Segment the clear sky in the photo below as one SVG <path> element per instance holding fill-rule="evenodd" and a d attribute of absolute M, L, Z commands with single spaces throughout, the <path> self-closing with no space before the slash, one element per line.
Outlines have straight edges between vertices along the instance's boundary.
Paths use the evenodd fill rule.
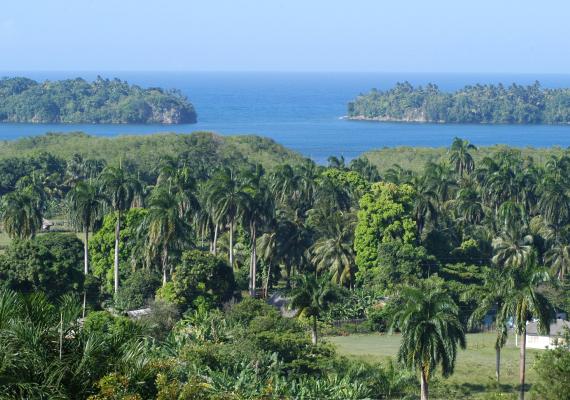
<path fill-rule="evenodd" d="M 570 73 L 570 0 L 254 0 L 3 0 L 0 9 L 0 70 L 71 70 L 108 71 L 131 70 L 316 71 L 491 72 Z"/>

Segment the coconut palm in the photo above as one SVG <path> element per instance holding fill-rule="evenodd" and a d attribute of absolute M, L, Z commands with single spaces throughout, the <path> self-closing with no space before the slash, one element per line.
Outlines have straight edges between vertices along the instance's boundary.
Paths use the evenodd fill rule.
<path fill-rule="evenodd" d="M 4 228 L 10 238 L 15 239 L 24 239 L 34 237 L 37 232 L 41 229 L 42 223 L 42 217 L 40 208 L 37 200 L 31 194 L 21 191 L 16 191 L 5 195 L 2 199 L 1 217 Z"/>
<path fill-rule="evenodd" d="M 84 236 L 84 275 L 87 276 L 89 272 L 89 231 L 93 231 L 95 224 L 99 220 L 103 213 L 105 202 L 97 187 L 82 180 L 72 189 L 68 193 L 67 198 L 69 217 L 72 226 L 79 231 L 83 230 Z M 85 312 L 87 292 L 84 292 L 83 313 Z"/>
<path fill-rule="evenodd" d="M 228 223 L 229 231 L 229 262 L 230 266 L 235 267 L 233 250 L 234 240 L 234 232 L 235 224 L 242 215 L 247 207 L 251 202 L 251 197 L 246 185 L 237 175 L 234 171 L 226 168 L 218 173 L 213 179 L 210 187 L 209 200 L 214 214 L 214 218 L 217 224 L 224 222 Z"/>
<path fill-rule="evenodd" d="M 106 197 L 109 204 L 112 210 L 117 213 L 117 219 L 115 231 L 114 269 L 114 290 L 116 294 L 119 289 L 119 251 L 121 220 L 122 213 L 128 210 L 138 198 L 140 193 L 143 191 L 139 181 L 128 174 L 120 167 L 107 167 L 100 176 L 100 183 L 102 191 Z"/>
<path fill-rule="evenodd" d="M 567 243 L 557 243 L 552 247 L 545 253 L 545 259 L 546 265 L 550 266 L 550 270 L 552 275 L 558 276 L 558 279 L 562 281 L 567 273 L 570 272 L 570 244 L 566 242 Z"/>
<path fill-rule="evenodd" d="M 311 274 L 297 276 L 296 283 L 291 295 L 290 304 L 291 308 L 297 310 L 297 316 L 303 316 L 311 319 L 311 335 L 313 345 L 317 345 L 318 341 L 317 322 L 322 313 L 328 308 L 330 304 L 338 299 L 338 290 L 331 282 L 331 278 L 326 276 L 319 278 Z"/>
<path fill-rule="evenodd" d="M 398 360 L 408 367 L 420 371 L 421 381 L 421 400 L 428 400 L 428 388 L 430 377 L 437 367 L 441 365 L 443 375 L 447 377 L 453 373 L 457 355 L 457 347 L 465 348 L 466 343 L 464 331 L 458 317 L 458 307 L 451 297 L 443 289 L 426 283 L 425 287 L 404 287 L 399 296 L 401 305 L 393 317 L 392 328 L 399 328 L 403 334 L 398 354 Z"/>
<path fill-rule="evenodd" d="M 0 399 L 84 399 L 93 394 L 93 389 L 97 382 L 108 373 L 120 371 L 135 379 L 140 378 L 149 365 L 146 349 L 140 328 L 133 324 L 123 325 L 121 329 L 107 331 L 102 329 L 80 329 L 81 304 L 75 297 L 68 295 L 51 304 L 44 293 L 35 293 L 25 295 L 4 289 L 0 291 L 0 358 L 2 362 L 0 370 Z"/>
<path fill-rule="evenodd" d="M 412 185 L 416 190 L 416 196 L 414 197 L 413 212 L 419 233 L 422 234 L 426 225 L 436 223 L 438 215 L 438 199 L 436 194 L 430 185 L 425 175 L 420 177 L 413 177 L 412 181 Z"/>
<path fill-rule="evenodd" d="M 160 187 L 154 189 L 150 197 L 148 212 L 141 226 L 142 230 L 146 236 L 146 241 L 147 257 L 151 259 L 157 256 L 160 260 L 163 280 L 163 285 L 166 284 L 168 275 L 171 271 L 172 267 L 169 262 L 169 256 L 172 251 L 177 251 L 189 246 L 189 239 L 190 227 L 180 214 L 179 204 L 175 196 L 170 193 L 165 189 Z"/>
<path fill-rule="evenodd" d="M 477 150 L 476 146 L 475 146 L 468 141 L 456 137 L 453 141 L 451 146 L 449 150 L 449 158 L 459 176 L 463 179 L 464 173 L 470 174 L 474 170 L 475 164 L 472 156 L 469 150 Z"/>
<path fill-rule="evenodd" d="M 553 309 L 547 298 L 540 292 L 540 286 L 549 280 L 549 276 L 545 268 L 537 265 L 534 258 L 530 258 L 523 266 L 506 270 L 505 279 L 502 280 L 503 290 L 505 294 L 504 301 L 499 311 L 499 320 L 504 322 L 512 318 L 515 326 L 515 331 L 520 337 L 519 377 L 520 383 L 519 399 L 523 400 L 525 392 L 526 364 L 526 323 L 531 318 L 537 319 L 540 332 L 547 332 L 553 313 Z"/>
<path fill-rule="evenodd" d="M 380 175 L 376 166 L 371 163 L 367 157 L 359 157 L 352 160 L 349 164 L 350 170 L 357 172 L 369 182 L 376 182 L 380 180 Z"/>
<path fill-rule="evenodd" d="M 321 237 L 314 243 L 310 249 L 311 257 L 311 262 L 315 267 L 317 272 L 327 271 L 331 275 L 331 279 L 338 284 L 346 284 L 352 288 L 354 280 L 355 255 L 353 250 L 354 234 L 354 229 L 356 224 L 356 220 L 353 214 L 345 212 L 324 213 L 319 228 Z"/>
<path fill-rule="evenodd" d="M 502 267 L 520 267 L 525 265 L 528 260 L 534 253 L 533 242 L 533 237 L 524 233 L 524 229 L 516 224 L 507 226 L 498 238 L 493 239 L 492 244 L 494 255 L 492 259 L 493 263 Z"/>

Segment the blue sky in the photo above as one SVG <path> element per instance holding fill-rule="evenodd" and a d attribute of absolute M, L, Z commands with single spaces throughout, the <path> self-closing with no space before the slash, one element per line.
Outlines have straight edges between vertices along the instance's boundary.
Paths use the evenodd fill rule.
<path fill-rule="evenodd" d="M 121 70 L 278 71 L 487 72 L 570 73 L 570 2 L 566 0 L 345 0 L 38 0 L 5 0 L 0 10 L 0 70 L 62 70 L 117 71 Z"/>

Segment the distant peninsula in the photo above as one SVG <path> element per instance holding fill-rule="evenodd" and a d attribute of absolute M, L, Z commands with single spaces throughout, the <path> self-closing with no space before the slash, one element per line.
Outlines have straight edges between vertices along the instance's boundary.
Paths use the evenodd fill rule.
<path fill-rule="evenodd" d="M 441 91 L 436 84 L 415 87 L 406 81 L 386 91 L 373 89 L 368 93 L 359 95 L 356 99 L 348 104 L 348 119 L 393 122 L 448 123 L 507 124 L 570 124 L 570 88 L 548 89 L 541 87 L 539 82 L 526 86 L 514 84 L 507 87 L 501 84 L 495 85 L 483 85 L 479 84 L 465 87 L 452 93 Z"/>
<path fill-rule="evenodd" d="M 173 124 L 196 123 L 197 117 L 194 107 L 187 98 L 178 91 L 158 88 L 142 88 L 117 79 L 106 79 L 99 77 L 91 83 L 81 78 L 65 80 L 38 82 L 24 77 L 0 78 L 0 123 L 77 123 L 100 124 Z"/>

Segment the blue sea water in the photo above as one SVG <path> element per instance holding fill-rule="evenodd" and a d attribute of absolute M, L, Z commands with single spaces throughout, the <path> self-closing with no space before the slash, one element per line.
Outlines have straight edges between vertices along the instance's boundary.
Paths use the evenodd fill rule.
<path fill-rule="evenodd" d="M 357 95 L 372 88 L 385 89 L 392 87 L 396 82 L 407 80 L 414 84 L 437 83 L 443 90 L 454 90 L 467 84 L 482 83 L 529 84 L 538 79 L 544 87 L 570 87 L 570 75 L 519 75 L 351 73 L 179 72 L 104 72 L 102 76 L 111 78 L 116 77 L 144 87 L 155 86 L 180 89 L 193 103 L 198 113 L 198 123 L 190 125 L 174 125 L 0 124 L 0 140 L 8 140 L 51 132 L 81 131 L 95 135 L 107 136 L 173 132 L 213 131 L 222 135 L 255 134 L 268 137 L 319 162 L 324 162 L 329 155 L 344 155 L 348 160 L 370 149 L 398 146 L 448 146 L 455 135 L 465 138 L 477 145 L 505 144 L 522 147 L 570 146 L 570 126 L 524 125 L 460 125 L 385 123 L 343 120 L 347 103 Z M 38 80 L 82 77 L 93 80 L 97 74 L 92 72 L 3 72 L 0 76 L 27 76 Z"/>

